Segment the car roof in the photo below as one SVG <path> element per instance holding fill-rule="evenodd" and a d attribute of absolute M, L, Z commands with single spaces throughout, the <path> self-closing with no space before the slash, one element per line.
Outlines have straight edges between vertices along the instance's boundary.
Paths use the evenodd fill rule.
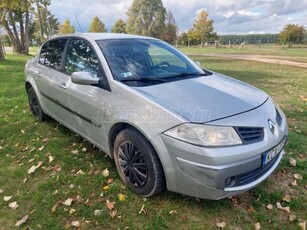
<path fill-rule="evenodd" d="M 118 39 L 156 39 L 154 38 L 148 37 L 136 35 L 127 34 L 111 33 L 76 33 L 72 34 L 69 34 L 59 35 L 52 38 L 70 37 L 78 37 L 89 38 L 95 40 L 99 40 Z"/>

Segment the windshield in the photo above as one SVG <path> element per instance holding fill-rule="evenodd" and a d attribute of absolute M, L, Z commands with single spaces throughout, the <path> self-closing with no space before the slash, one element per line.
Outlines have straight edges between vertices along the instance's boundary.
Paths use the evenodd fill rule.
<path fill-rule="evenodd" d="M 130 84 L 133 83 L 139 85 L 146 85 L 163 83 L 169 81 L 185 79 L 191 77 L 198 77 L 206 74 L 200 67 L 184 55 L 170 45 L 159 40 L 149 39 L 115 39 L 113 40 L 101 40 L 97 42 L 101 49 L 107 61 L 115 80 Z"/>

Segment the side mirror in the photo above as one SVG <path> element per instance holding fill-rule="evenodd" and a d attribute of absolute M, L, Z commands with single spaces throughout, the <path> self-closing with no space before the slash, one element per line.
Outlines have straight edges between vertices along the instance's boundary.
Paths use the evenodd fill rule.
<path fill-rule="evenodd" d="M 83 85 L 95 85 L 99 84 L 99 78 L 95 78 L 88 72 L 73 72 L 71 76 L 71 79 L 73 83 Z"/>
<path fill-rule="evenodd" d="M 200 67 L 201 67 L 201 63 L 199 61 L 195 61 L 196 64 Z"/>

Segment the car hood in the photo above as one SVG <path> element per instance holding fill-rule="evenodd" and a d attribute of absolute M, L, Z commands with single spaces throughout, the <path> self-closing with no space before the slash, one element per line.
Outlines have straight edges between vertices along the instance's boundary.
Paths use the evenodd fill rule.
<path fill-rule="evenodd" d="M 208 122 L 239 114 L 253 109 L 263 104 L 267 100 L 268 95 L 262 91 L 252 86 L 242 82 L 220 74 L 214 73 L 213 75 L 182 80 L 167 83 L 144 87 L 135 87 L 134 89 L 150 100 L 186 119 L 191 122 L 202 123 Z"/>

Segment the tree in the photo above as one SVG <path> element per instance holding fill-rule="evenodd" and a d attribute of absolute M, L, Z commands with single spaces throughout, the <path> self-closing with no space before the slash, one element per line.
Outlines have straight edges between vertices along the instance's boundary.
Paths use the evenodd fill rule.
<path fill-rule="evenodd" d="M 66 34 L 75 33 L 75 29 L 73 25 L 72 27 L 70 24 L 70 22 L 67 18 L 63 25 L 60 26 L 59 34 Z"/>
<path fill-rule="evenodd" d="M 171 44 L 174 44 L 177 39 L 177 31 L 178 29 L 173 15 L 171 11 L 170 11 L 167 13 L 165 26 L 164 31 L 161 37 L 163 40 Z"/>
<path fill-rule="evenodd" d="M 188 44 L 189 39 L 187 34 L 188 33 L 184 32 L 180 34 L 178 38 L 179 44 L 182 46 L 187 46 Z"/>
<path fill-rule="evenodd" d="M 111 30 L 112 33 L 126 33 L 126 24 L 122 19 L 118 19 L 114 25 Z"/>
<path fill-rule="evenodd" d="M 107 29 L 106 31 L 104 23 L 98 18 L 100 17 L 95 16 L 91 24 L 88 32 L 96 33 L 101 32 L 107 32 Z"/>
<path fill-rule="evenodd" d="M 278 39 L 278 43 L 283 45 L 284 44 L 288 44 L 289 49 L 293 44 L 299 44 L 303 41 L 306 30 L 303 25 L 288 24 L 286 25 L 285 25 L 283 29 L 279 34 Z"/>
<path fill-rule="evenodd" d="M 30 14 L 31 0 L 1 0 L 0 9 L 0 26 L 3 26 L 5 29 L 13 46 L 13 51 L 17 53 L 21 53 L 28 54 L 29 52 L 29 36 L 30 18 Z"/>
<path fill-rule="evenodd" d="M 51 38 L 53 35 L 58 34 L 60 24 L 57 18 L 48 10 L 47 5 L 40 5 L 39 9 L 39 13 L 37 12 L 33 12 L 33 18 L 34 20 L 30 27 L 30 38 L 40 42 L 41 43 L 47 39 Z M 47 4 L 46 1 L 43 1 L 42 4 Z"/>
<path fill-rule="evenodd" d="M 215 31 L 214 33 L 213 20 L 208 20 L 208 14 L 206 11 L 202 10 L 198 15 L 194 22 L 193 27 L 190 34 L 193 37 L 191 38 L 198 40 L 200 43 L 201 41 L 201 47 L 203 47 L 205 42 L 208 42 L 217 39 L 217 35 Z"/>
<path fill-rule="evenodd" d="M 166 13 L 166 9 L 165 9 L 161 0 L 134 0 L 132 4 L 127 13 L 128 18 L 127 25 L 126 29 L 128 33 L 147 36 L 155 37 L 160 38 L 164 30 Z"/>

